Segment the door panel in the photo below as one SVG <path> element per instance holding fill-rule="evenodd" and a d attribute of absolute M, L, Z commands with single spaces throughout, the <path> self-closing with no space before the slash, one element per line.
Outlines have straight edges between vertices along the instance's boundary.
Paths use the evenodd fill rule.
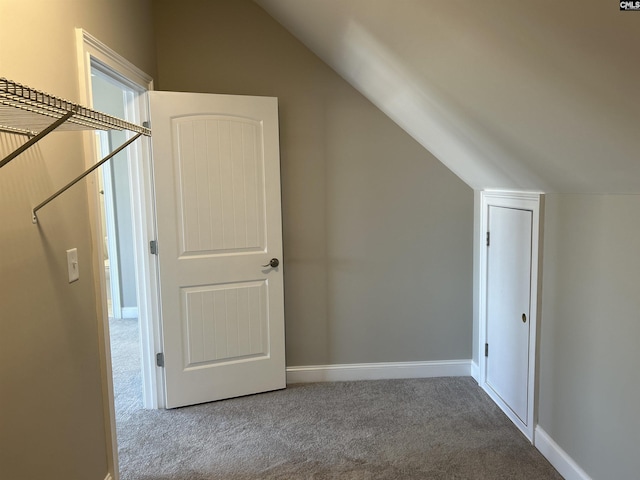
<path fill-rule="evenodd" d="M 180 193 L 178 210 L 180 214 L 181 234 L 181 246 L 183 254 L 211 253 L 241 249 L 264 250 L 265 229 L 264 180 L 262 158 L 261 125 L 253 120 L 240 118 L 203 115 L 176 118 L 172 120 L 172 130 L 177 133 L 175 152 Z"/>
<path fill-rule="evenodd" d="M 266 321 L 268 317 L 266 296 L 267 290 L 265 282 L 247 282 L 183 288 L 182 314 L 185 360 L 185 368 L 199 367 L 205 364 L 221 363 L 241 359 L 265 357 L 269 354 Z"/>
<path fill-rule="evenodd" d="M 160 280 L 167 408 L 285 388 L 283 278 L 282 267 L 264 267 L 270 259 L 282 257 L 277 101 L 273 98 L 162 92 L 150 92 L 156 193 Z"/>
<path fill-rule="evenodd" d="M 487 332 L 488 354 L 486 365 L 486 385 L 493 390 L 524 424 L 528 426 L 528 395 L 531 271 L 532 237 L 532 211 L 494 206 L 489 206 L 489 222 L 490 244 L 487 255 Z"/>

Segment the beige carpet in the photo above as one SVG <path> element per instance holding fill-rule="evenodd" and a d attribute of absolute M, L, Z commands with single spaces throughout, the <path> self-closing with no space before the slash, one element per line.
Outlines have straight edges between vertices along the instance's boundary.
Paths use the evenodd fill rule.
<path fill-rule="evenodd" d="M 119 453 L 123 480 L 286 479 L 558 479 L 562 478 L 469 377 L 291 385 L 286 390 L 167 411 L 145 411 L 139 409 L 140 389 L 122 367 L 118 367 L 118 356 L 123 355 L 123 364 L 140 362 L 128 348 L 114 346 L 118 416 Z M 123 338 L 132 344 L 131 333 L 136 327 L 122 323 Z"/>

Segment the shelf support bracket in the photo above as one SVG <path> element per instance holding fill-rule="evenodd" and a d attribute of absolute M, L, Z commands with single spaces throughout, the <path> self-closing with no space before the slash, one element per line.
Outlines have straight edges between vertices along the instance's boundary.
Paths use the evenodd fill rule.
<path fill-rule="evenodd" d="M 136 140 L 143 134 L 139 133 L 128 140 L 115 150 L 77 177 L 35 207 L 32 211 L 32 222 L 37 225 L 37 211 L 56 198 L 89 174 L 119 153 Z"/>
<path fill-rule="evenodd" d="M 65 122 L 72 116 L 75 114 L 75 110 L 71 110 L 36 135 L 31 138 L 21 146 L 2 160 L 0 163 L 0 168 L 8 163 L 23 152 L 39 141 L 45 136 L 53 131 Z"/>

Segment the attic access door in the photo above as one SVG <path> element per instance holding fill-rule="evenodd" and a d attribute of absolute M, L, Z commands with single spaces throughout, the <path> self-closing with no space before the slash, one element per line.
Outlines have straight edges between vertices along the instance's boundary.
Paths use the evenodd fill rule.
<path fill-rule="evenodd" d="M 491 205 L 489 209 L 489 233 L 492 237 L 488 243 L 487 307 L 487 339 L 485 351 L 486 363 L 486 385 L 505 402 L 522 423 L 527 424 L 528 382 L 530 318 L 531 244 L 532 211 L 496 206 Z"/>
<path fill-rule="evenodd" d="M 539 195 L 508 192 L 483 192 L 482 221 L 486 241 L 482 246 L 482 261 L 483 277 L 481 297 L 485 302 L 481 312 L 480 385 L 529 439 L 533 441 L 535 386 L 536 325 L 539 204 Z"/>
<path fill-rule="evenodd" d="M 157 224 L 166 406 L 170 408 L 285 388 L 283 273 L 281 264 L 282 248 L 277 98 L 165 92 L 149 92 L 150 97 Z"/>

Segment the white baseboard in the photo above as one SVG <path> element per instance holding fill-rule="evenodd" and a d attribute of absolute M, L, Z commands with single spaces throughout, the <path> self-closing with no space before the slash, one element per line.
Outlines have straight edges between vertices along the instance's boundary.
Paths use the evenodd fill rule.
<path fill-rule="evenodd" d="M 286 372 L 287 383 L 306 383 L 336 381 L 376 380 L 387 379 L 420 378 L 456 376 L 471 376 L 471 360 L 445 360 L 443 361 L 401 362 L 381 363 L 325 365 L 287 367 Z"/>
<path fill-rule="evenodd" d="M 539 426 L 536 426 L 535 433 L 534 445 L 562 476 L 567 480 L 592 480 L 569 455 Z"/>
<path fill-rule="evenodd" d="M 133 319 L 138 318 L 138 308 L 136 307 L 125 307 L 121 308 L 122 318 L 127 319 Z"/>
<path fill-rule="evenodd" d="M 479 383 L 479 365 L 475 361 L 471 361 L 471 376 L 475 381 Z"/>

